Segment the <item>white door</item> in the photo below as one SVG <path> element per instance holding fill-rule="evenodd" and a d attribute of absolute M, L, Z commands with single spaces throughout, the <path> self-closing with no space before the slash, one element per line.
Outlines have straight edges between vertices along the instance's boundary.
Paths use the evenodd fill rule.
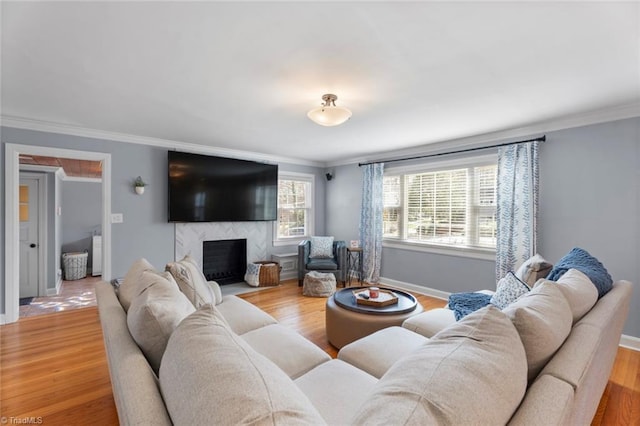
<path fill-rule="evenodd" d="M 39 221 L 38 214 L 39 210 L 38 205 L 38 180 L 27 178 L 21 178 L 19 188 L 19 219 L 20 229 L 19 233 L 20 245 L 20 270 L 19 274 L 20 288 L 20 298 L 39 296 L 38 292 L 39 270 L 39 254 L 38 225 Z"/>

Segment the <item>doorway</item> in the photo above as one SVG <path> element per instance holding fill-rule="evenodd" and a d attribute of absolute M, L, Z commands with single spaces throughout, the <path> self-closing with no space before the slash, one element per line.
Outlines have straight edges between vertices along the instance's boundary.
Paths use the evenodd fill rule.
<path fill-rule="evenodd" d="M 20 222 L 19 193 L 20 189 L 19 176 L 19 158 L 20 154 L 29 155 L 37 155 L 85 160 L 102 161 L 102 181 L 101 185 L 102 205 L 102 223 L 101 227 L 102 241 L 102 278 L 107 281 L 111 279 L 111 196 L 111 155 L 107 153 L 92 152 L 37 146 L 6 144 L 5 149 L 5 261 L 4 315 L 0 319 L 0 323 L 8 323 L 17 321 L 19 317 L 20 275 Z"/>

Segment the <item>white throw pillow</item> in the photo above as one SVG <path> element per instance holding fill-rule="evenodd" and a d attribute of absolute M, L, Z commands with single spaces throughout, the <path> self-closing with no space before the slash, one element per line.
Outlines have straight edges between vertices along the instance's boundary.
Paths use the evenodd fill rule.
<path fill-rule="evenodd" d="M 208 282 L 200 270 L 195 260 L 187 254 L 181 261 L 168 263 L 165 269 L 171 273 L 175 279 L 180 289 L 192 303 L 197 308 L 206 304 L 210 303 L 215 305 L 221 303 L 222 299 L 220 288 L 215 281 Z"/>
<path fill-rule="evenodd" d="M 118 288 L 117 292 L 119 301 L 126 313 L 133 299 L 141 293 L 146 288 L 140 283 L 142 274 L 145 271 L 155 271 L 154 267 L 145 259 L 142 258 L 135 261 L 126 274 L 121 285 Z"/>
<path fill-rule="evenodd" d="M 460 425 L 483 424 L 492 425 L 507 424 L 523 398 L 527 385 L 527 367 L 525 351 L 515 328 L 507 316 L 495 307 L 490 305 L 471 314 L 437 334 L 417 350 L 397 361 L 378 382 L 353 420 L 345 419 L 345 424 L 364 425 Z"/>
<path fill-rule="evenodd" d="M 183 320 L 170 338 L 160 369 L 160 388 L 172 421 L 175 425 L 225 425 L 248 424 L 258 425 L 293 424 L 305 425 L 326 424 L 309 400 L 287 375 L 271 361 L 258 353 L 232 331 L 213 305 L 204 305 L 201 309 Z"/>
<path fill-rule="evenodd" d="M 541 278 L 545 278 L 549 273 L 553 267 L 553 265 L 547 261 L 539 254 L 535 254 L 520 266 L 515 273 L 516 277 L 525 283 L 530 287 L 533 287 L 536 282 Z"/>
<path fill-rule="evenodd" d="M 170 336 L 181 321 L 196 310 L 193 305 L 179 289 L 171 274 L 167 272 L 160 274 L 144 271 L 140 280 L 146 285 L 146 289 L 132 301 L 127 314 L 127 323 L 130 333 L 146 357 L 153 370 L 157 373 L 159 369 L 161 360 Z"/>
<path fill-rule="evenodd" d="M 510 271 L 498 282 L 496 291 L 491 298 L 490 303 L 501 309 L 505 308 L 509 305 L 514 302 L 521 296 L 529 292 L 530 288 L 525 283 L 521 281 Z"/>
<path fill-rule="evenodd" d="M 526 352 L 529 371 L 528 377 L 531 382 L 562 344 L 570 333 L 572 325 L 572 313 L 567 301 L 558 287 L 555 283 L 547 281 L 542 283 L 507 307 L 503 312 L 509 316 L 519 333 Z"/>
<path fill-rule="evenodd" d="M 333 247 L 334 237 L 319 237 L 315 236 L 311 237 L 310 250 L 309 258 L 333 258 Z"/>

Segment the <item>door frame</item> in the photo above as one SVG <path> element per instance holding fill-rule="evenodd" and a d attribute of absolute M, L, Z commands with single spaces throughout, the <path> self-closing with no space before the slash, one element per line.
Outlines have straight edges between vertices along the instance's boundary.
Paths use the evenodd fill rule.
<path fill-rule="evenodd" d="M 19 317 L 19 215 L 18 201 L 19 171 L 19 154 L 72 158 L 87 160 L 102 161 L 102 239 L 103 247 L 102 258 L 103 262 L 102 279 L 108 282 L 111 278 L 111 158 L 111 154 L 101 152 L 85 151 L 29 145 L 12 144 L 6 143 L 5 148 L 5 273 L 4 317 L 0 317 L 0 324 L 16 322 Z"/>
<path fill-rule="evenodd" d="M 35 173 L 27 171 L 19 171 L 19 178 L 38 180 L 38 245 L 38 297 L 47 296 L 47 287 L 48 277 L 46 265 L 48 257 L 48 228 L 47 213 L 48 207 L 47 203 L 48 181 L 48 176 L 43 173 Z M 18 290 L 19 293 L 19 285 Z"/>

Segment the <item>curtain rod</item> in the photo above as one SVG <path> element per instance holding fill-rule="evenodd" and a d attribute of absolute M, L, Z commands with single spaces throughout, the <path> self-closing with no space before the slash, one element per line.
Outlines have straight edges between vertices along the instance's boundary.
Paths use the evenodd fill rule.
<path fill-rule="evenodd" d="M 544 142 L 546 141 L 546 135 L 536 138 L 532 139 L 513 142 L 509 142 L 487 146 L 471 148 L 453 151 L 431 154 L 388 160 L 380 160 L 361 163 L 357 163 L 359 167 L 366 165 L 383 163 L 387 163 L 427 158 L 440 156 L 454 154 L 463 153 L 481 150 L 494 148 L 525 143 L 537 141 Z"/>

